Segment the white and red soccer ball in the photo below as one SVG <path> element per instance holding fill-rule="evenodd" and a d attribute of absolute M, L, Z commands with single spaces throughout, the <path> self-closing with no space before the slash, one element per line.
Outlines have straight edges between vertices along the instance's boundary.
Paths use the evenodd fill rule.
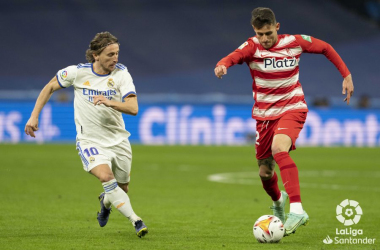
<path fill-rule="evenodd" d="M 257 219 L 257 220 L 254 224 L 253 229 L 253 233 L 256 239 L 261 243 L 277 243 L 283 238 L 285 229 L 283 224 L 279 218 L 273 215 L 264 215 Z"/>

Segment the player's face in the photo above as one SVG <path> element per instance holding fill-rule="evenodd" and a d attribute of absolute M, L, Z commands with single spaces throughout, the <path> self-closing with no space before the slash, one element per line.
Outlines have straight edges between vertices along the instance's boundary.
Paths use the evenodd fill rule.
<path fill-rule="evenodd" d="M 117 62 L 118 64 L 119 49 L 119 45 L 117 44 L 110 44 L 112 45 L 108 45 L 95 59 L 99 59 L 98 60 L 99 65 L 105 73 L 109 73 L 113 71 L 115 69 Z"/>
<path fill-rule="evenodd" d="M 277 42 L 278 38 L 277 30 L 278 32 L 280 25 L 280 23 L 275 24 L 277 25 L 266 25 L 264 26 L 260 29 L 256 28 L 253 26 L 254 31 L 256 32 L 256 36 L 258 39 L 260 43 L 265 49 L 269 49 L 270 48 Z"/>

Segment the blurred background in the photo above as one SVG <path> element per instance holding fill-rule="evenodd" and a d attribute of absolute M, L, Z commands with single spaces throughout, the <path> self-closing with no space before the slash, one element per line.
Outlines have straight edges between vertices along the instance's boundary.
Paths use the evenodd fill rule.
<path fill-rule="evenodd" d="M 36 140 L 26 137 L 23 131 L 38 94 L 47 82 L 61 69 L 67 66 L 85 62 L 85 50 L 97 32 L 109 31 L 119 39 L 121 51 L 119 62 L 127 66 L 136 86 L 140 108 L 138 117 L 124 116 L 127 130 L 131 132 L 130 140 L 135 143 L 149 144 L 252 144 L 255 139 L 255 121 L 250 118 L 253 101 L 251 89 L 252 80 L 247 65 L 235 65 L 221 81 L 214 76 L 213 70 L 217 62 L 255 34 L 250 24 L 251 12 L 255 7 L 270 7 L 275 12 L 277 20 L 281 24 L 280 33 L 310 35 L 330 43 L 345 61 L 353 76 L 356 91 L 349 106 L 343 102 L 342 87 L 342 77 L 333 64 L 322 55 L 302 54 L 300 65 L 300 78 L 310 110 L 305 128 L 297 141 L 299 145 L 329 146 L 333 145 L 356 146 L 380 146 L 380 61 L 380 0 L 319 0 L 268 0 L 264 1 L 246 0 L 223 1 L 219 0 L 184 0 L 180 1 L 160 0 L 127 0 L 92 1 L 78 0 L 54 1 L 41 0 L 37 1 L 16 0 L 0 2 L 0 14 L 2 36 L 0 40 L 3 56 L 0 69 L 0 142 L 10 143 L 29 142 L 75 142 L 75 129 L 73 115 L 73 87 L 56 92 L 41 114 L 39 131 Z"/>

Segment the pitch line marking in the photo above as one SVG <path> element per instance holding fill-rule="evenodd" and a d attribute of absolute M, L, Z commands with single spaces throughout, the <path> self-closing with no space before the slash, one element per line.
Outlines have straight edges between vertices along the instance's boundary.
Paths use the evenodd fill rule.
<path fill-rule="evenodd" d="M 219 173 L 210 175 L 206 178 L 210 181 L 229 184 L 252 185 L 262 185 L 261 181 L 258 178 L 257 173 L 253 172 L 237 172 L 233 173 Z M 313 183 L 301 182 L 300 185 L 303 188 L 327 189 L 330 190 L 363 191 L 370 192 L 380 192 L 380 188 L 376 187 L 363 186 L 353 185 L 345 185 L 322 183 Z M 299 175 L 305 177 L 309 176 L 318 177 L 325 176 L 323 177 L 334 177 L 338 175 L 342 176 L 342 172 L 336 171 L 303 171 L 303 173 Z M 343 177 L 353 177 L 358 176 L 359 172 L 357 171 L 351 171 L 351 173 L 346 171 L 343 175 Z M 372 177 L 377 178 L 380 176 L 380 171 L 375 171 L 371 173 Z M 329 175 L 324 176 L 328 172 Z M 363 172 L 360 173 L 363 174 Z"/>

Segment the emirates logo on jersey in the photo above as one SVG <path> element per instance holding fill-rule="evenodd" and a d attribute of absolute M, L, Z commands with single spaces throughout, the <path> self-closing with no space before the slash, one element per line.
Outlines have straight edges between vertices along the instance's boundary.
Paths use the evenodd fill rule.
<path fill-rule="evenodd" d="M 271 69 L 284 68 L 292 68 L 296 66 L 297 66 L 297 59 L 293 57 L 293 58 L 290 59 L 286 58 L 278 60 L 277 60 L 274 58 L 264 58 L 264 67 L 267 68 Z"/>
<path fill-rule="evenodd" d="M 83 88 L 83 95 L 88 97 L 89 102 L 93 102 L 93 97 L 98 95 L 102 95 L 107 98 L 107 99 L 112 100 L 113 96 L 115 96 L 117 94 L 116 90 L 103 90 L 91 89 Z"/>

